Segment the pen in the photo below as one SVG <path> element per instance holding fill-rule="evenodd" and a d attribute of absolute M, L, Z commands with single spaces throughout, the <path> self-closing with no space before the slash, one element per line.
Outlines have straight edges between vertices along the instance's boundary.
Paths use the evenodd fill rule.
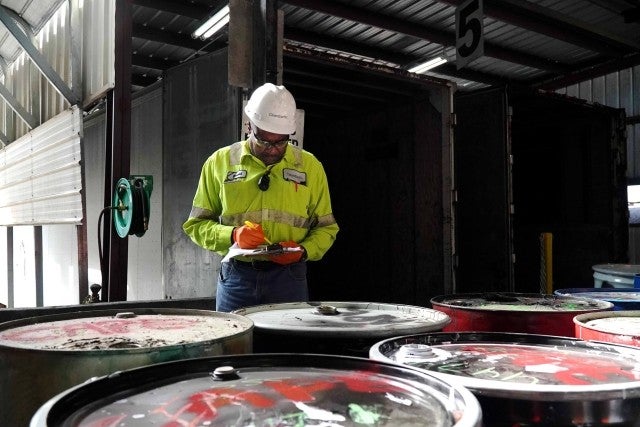
<path fill-rule="evenodd" d="M 253 223 L 252 222 L 247 220 L 247 221 L 244 222 L 245 225 L 253 229 L 255 229 L 257 228 L 257 224 Z M 266 243 L 271 245 L 273 243 L 268 239 L 266 237 L 265 235 L 264 239 Z"/>

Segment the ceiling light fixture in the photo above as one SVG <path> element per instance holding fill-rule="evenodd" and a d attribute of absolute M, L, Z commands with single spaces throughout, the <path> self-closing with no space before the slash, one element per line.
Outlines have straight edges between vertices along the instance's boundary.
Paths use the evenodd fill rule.
<path fill-rule="evenodd" d="M 447 59 L 440 56 L 437 57 L 413 67 L 408 70 L 409 72 L 416 73 L 422 73 L 432 69 L 447 62 Z"/>
<path fill-rule="evenodd" d="M 225 6 L 204 22 L 192 35 L 193 38 L 201 38 L 202 40 L 206 40 L 226 25 L 229 21 L 229 6 L 228 4 Z"/>

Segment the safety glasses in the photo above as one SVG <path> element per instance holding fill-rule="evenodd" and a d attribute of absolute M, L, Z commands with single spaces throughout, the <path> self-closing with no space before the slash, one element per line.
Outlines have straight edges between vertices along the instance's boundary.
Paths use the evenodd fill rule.
<path fill-rule="evenodd" d="M 252 138 L 260 147 L 265 149 L 270 148 L 275 148 L 280 149 L 286 146 L 291 140 L 288 136 L 282 140 L 274 141 L 269 141 L 262 139 L 258 137 L 256 129 L 252 129 Z"/>

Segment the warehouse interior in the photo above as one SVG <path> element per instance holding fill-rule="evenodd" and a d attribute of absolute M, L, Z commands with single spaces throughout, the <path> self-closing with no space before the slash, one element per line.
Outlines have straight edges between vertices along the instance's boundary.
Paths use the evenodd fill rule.
<path fill-rule="evenodd" d="M 481 427 L 481 411 L 487 425 L 637 425 L 640 402 L 636 349 L 624 345 L 624 351 L 573 337 L 573 310 L 618 310 L 608 301 L 566 298 L 572 309 L 562 311 L 554 291 L 607 285 L 594 274 L 596 265 L 640 266 L 640 196 L 628 190 L 640 183 L 640 0 L 0 0 L 0 425 L 64 425 L 41 414 L 59 416 L 77 405 L 98 408 L 90 399 L 110 399 L 141 387 L 153 394 L 152 382 L 168 385 L 174 374 L 182 381 L 204 371 L 206 388 L 248 378 L 249 399 L 266 408 L 255 374 L 285 364 L 300 368 L 273 389 L 296 398 L 296 417 L 311 412 L 314 393 L 341 378 L 347 384 L 333 397 L 364 390 L 363 406 L 345 411 L 355 418 L 391 407 L 393 418 L 417 409 L 405 402 L 427 394 L 428 375 L 411 382 L 409 398 L 398 397 L 399 377 L 390 388 L 374 376 L 418 375 L 401 365 L 365 359 L 376 346 L 385 358 L 410 333 L 430 333 L 407 338 L 409 359 L 440 345 L 469 344 L 481 354 L 483 342 L 497 343 L 482 358 L 464 358 L 482 373 L 524 380 L 493 385 L 480 394 L 448 389 L 446 410 L 463 403 L 461 425 Z M 321 260 L 308 263 L 309 301 L 299 311 L 276 313 L 276 327 L 267 331 L 246 320 L 262 314 L 259 306 L 230 313 L 215 311 L 216 284 L 223 258 L 194 244 L 181 228 L 190 213 L 203 162 L 215 151 L 247 136 L 243 107 L 253 90 L 266 81 L 284 85 L 295 97 L 299 120 L 294 143 L 317 156 L 327 173 L 334 216 L 341 229 L 333 246 Z M 152 351 L 112 339 L 108 351 L 98 350 L 90 337 L 79 343 L 84 351 L 50 351 L 46 341 L 58 330 L 46 325 L 55 319 L 66 322 L 59 335 L 98 332 L 104 336 L 139 320 Z M 184 344 L 179 318 L 197 315 L 251 326 L 218 340 Z M 472 326 L 459 331 L 451 321 L 479 296 L 499 305 L 522 301 L 513 294 L 524 295 L 539 308 L 552 303 L 554 310 L 531 316 L 519 306 L 513 316 L 499 309 L 484 318 L 467 316 Z M 229 399 L 231 385 L 220 400 L 183 406 L 171 414 L 162 400 L 150 413 L 165 422 L 207 423 L 198 417 L 217 406 L 245 409 L 246 401 Z M 31 334 L 13 331 L 26 325 L 45 351 L 12 347 L 8 342 Z M 71 385 L 80 394 L 65 400 L 59 413 L 43 403 Z M 297 387 L 296 377 L 312 376 L 318 366 L 340 372 L 330 379 L 310 380 Z M 557 396 L 551 385 L 538 392 L 533 382 L 549 378 L 562 386 Z M 596 385 L 596 393 L 572 395 L 576 382 Z M 173 347 L 150 335 L 154 328 L 180 341 Z M 110 326 L 87 326 L 86 318 L 105 315 Z M 101 425 L 117 423 L 126 417 L 116 409 L 114 417 L 102 415 Z M 214 17 L 218 30 L 200 34 L 199 28 Z M 460 312 L 439 303 L 459 296 Z M 320 330 L 297 328 L 301 320 L 308 320 Z M 568 368 L 553 373 L 551 368 L 566 358 Z M 374 390 L 382 400 L 368 413 Z M 130 418 L 144 424 L 137 407 Z M 142 205 L 143 216 L 130 213 Z M 497 355 L 504 344 L 509 356 Z M 345 420 L 331 417 L 330 426 Z"/>
<path fill-rule="evenodd" d="M 91 285 L 101 285 L 100 302 L 213 297 L 220 258 L 193 245 L 179 229 L 188 212 L 201 162 L 215 149 L 240 138 L 242 102 L 260 81 L 279 81 L 291 90 L 305 116 L 304 147 L 318 156 L 328 171 L 337 216 L 343 232 L 326 258 L 309 266 L 310 289 L 313 299 L 371 300 L 424 305 L 435 295 L 489 290 L 526 292 L 589 285 L 594 263 L 636 263 L 634 228 L 629 225 L 626 186 L 638 182 L 640 26 L 636 1 L 484 1 L 482 20 L 482 53 L 465 64 L 459 50 L 465 39 L 455 34 L 463 1 L 286 1 L 230 2 L 231 22 L 207 40 L 191 36 L 199 25 L 228 4 L 220 1 L 3 1 L 0 53 L 6 62 L 3 111 L 3 151 L 9 151 L 65 110 L 81 116 L 79 178 L 72 191 L 64 180 L 50 194 L 29 198 L 15 196 L 15 179 L 8 156 L 3 157 L 2 249 L 0 302 L 10 308 L 78 304 L 91 299 Z M 117 179 L 133 175 L 153 176 L 149 227 L 143 236 L 118 237 L 109 213 L 101 211 L 111 203 Z M 540 233 L 554 235 L 552 283 L 540 283 Z M 446 62 L 422 73 L 408 71 L 417 63 L 437 56 Z"/>

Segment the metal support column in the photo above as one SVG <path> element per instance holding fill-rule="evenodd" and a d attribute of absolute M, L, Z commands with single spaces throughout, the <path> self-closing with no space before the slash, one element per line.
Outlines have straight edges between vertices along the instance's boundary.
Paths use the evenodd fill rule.
<path fill-rule="evenodd" d="M 115 86 L 107 95 L 106 151 L 105 190 L 104 198 L 105 206 L 111 206 L 116 184 L 119 179 L 130 175 L 131 113 L 131 37 L 132 30 L 131 7 L 130 0 L 116 0 L 115 23 Z M 128 238 L 120 238 L 115 231 L 112 222 L 111 210 L 105 215 L 104 234 L 102 276 L 102 301 L 126 301 L 128 252 Z"/>
<path fill-rule="evenodd" d="M 34 242 L 34 254 L 35 276 L 35 287 L 36 307 L 40 307 L 44 306 L 43 285 L 43 249 L 42 230 L 42 226 L 34 226 L 33 228 L 34 236 L 33 234 Z"/>

